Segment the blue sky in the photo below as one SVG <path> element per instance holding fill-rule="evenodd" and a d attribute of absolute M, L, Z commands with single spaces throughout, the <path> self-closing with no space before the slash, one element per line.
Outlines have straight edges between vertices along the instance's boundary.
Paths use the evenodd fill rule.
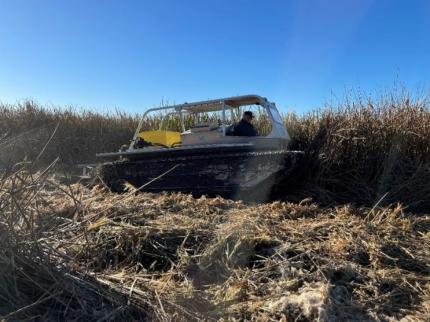
<path fill-rule="evenodd" d="M 350 88 L 372 91 L 386 90 L 398 81 L 413 91 L 417 88 L 428 88 L 430 84 L 430 0 L 304 0 L 288 1 L 200 0 L 164 1 L 26 0 L 0 0 L 0 101 L 12 103 L 24 99 L 33 99 L 42 104 L 67 105 L 105 110 L 109 108 L 137 112 L 146 107 L 159 106 L 162 100 L 174 103 L 250 93 L 261 94 L 276 102 L 282 110 L 292 109 L 301 112 L 322 106 L 327 100 L 341 96 Z"/>

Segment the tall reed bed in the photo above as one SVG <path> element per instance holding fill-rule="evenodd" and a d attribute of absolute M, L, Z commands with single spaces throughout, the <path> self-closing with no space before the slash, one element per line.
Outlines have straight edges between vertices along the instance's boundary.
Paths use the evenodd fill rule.
<path fill-rule="evenodd" d="M 102 114 L 90 111 L 77 112 L 73 109 L 47 108 L 40 106 L 33 102 L 27 102 L 16 105 L 0 105 L 0 167 L 6 167 L 24 159 L 34 160 L 43 147 L 48 141 L 58 124 L 58 127 L 42 157 L 41 164 L 47 164 L 57 157 L 67 164 L 76 164 L 86 162 L 94 162 L 96 152 L 116 150 L 129 140 L 137 124 L 137 116 L 127 114 L 117 111 L 111 114 Z M 147 126 L 153 126 L 150 122 Z"/>
<path fill-rule="evenodd" d="M 366 99 L 346 100 L 340 106 L 309 114 L 301 118 L 287 119 L 292 136 L 291 148 L 307 151 L 308 161 L 301 169 L 306 172 L 303 181 L 308 195 L 312 195 L 320 201 L 325 200 L 329 203 L 335 200 L 342 203 L 353 202 L 368 204 L 401 202 L 409 205 L 411 209 L 430 210 L 430 119 L 429 100 L 425 98 L 417 99 L 405 94 L 401 96 L 388 95 L 375 99 Z"/>
<path fill-rule="evenodd" d="M 340 202 L 345 203 L 353 202 L 369 205 L 377 203 L 385 204 L 399 201 L 421 211 L 430 210 L 430 107 L 428 96 L 412 97 L 406 93 L 392 92 L 375 99 L 361 95 L 304 115 L 285 114 L 284 119 L 291 136 L 290 149 L 306 151 L 306 157 L 292 188 L 288 177 L 274 192 L 274 198 L 283 198 L 292 191 L 300 198 L 310 196 L 322 203 Z M 95 153 L 114 151 L 130 141 L 138 122 L 138 115 L 130 115 L 118 111 L 108 114 L 86 111 L 79 112 L 73 109 L 45 108 L 32 102 L 13 105 L 0 105 L 0 168 L 5 168 L 23 159 L 34 160 L 48 141 L 50 141 L 38 163 L 46 165 L 57 157 L 66 165 L 95 162 Z M 271 129 L 268 120 L 259 114 L 255 123 L 262 134 L 267 133 Z M 144 130 L 159 128 L 161 119 L 161 114 L 146 120 L 143 125 Z M 178 118 L 169 118 L 162 126 L 180 131 Z M 217 122 L 217 117 L 207 115 L 203 121 Z M 195 120 L 188 116 L 185 123 L 189 124 Z"/>

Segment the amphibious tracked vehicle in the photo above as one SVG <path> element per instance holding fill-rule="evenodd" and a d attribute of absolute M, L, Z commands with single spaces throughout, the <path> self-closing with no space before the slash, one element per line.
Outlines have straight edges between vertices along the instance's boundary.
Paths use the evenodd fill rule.
<path fill-rule="evenodd" d="M 100 162 L 96 171 L 102 180 L 112 191 L 123 191 L 125 181 L 143 191 L 175 191 L 203 195 L 262 200 L 267 198 L 278 181 L 285 178 L 298 162 L 302 152 L 288 150 L 289 135 L 275 104 L 258 95 L 240 96 L 160 107 L 147 110 L 143 115 L 129 144 L 117 152 L 96 154 Z M 231 131 L 234 120 L 240 117 L 240 113 L 250 106 L 257 107 L 271 126 L 267 135 L 247 137 L 237 136 Z M 181 131 L 163 130 L 163 120 L 159 129 L 154 131 L 141 131 L 146 118 L 154 113 L 161 113 L 165 119 L 174 116 L 180 123 Z M 194 121 L 186 129 L 186 124 L 190 120 Z"/>

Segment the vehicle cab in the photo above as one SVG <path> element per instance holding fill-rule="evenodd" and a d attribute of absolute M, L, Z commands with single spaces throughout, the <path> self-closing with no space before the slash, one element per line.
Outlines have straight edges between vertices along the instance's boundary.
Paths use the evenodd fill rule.
<path fill-rule="evenodd" d="M 168 148 L 187 147 L 207 145 L 212 145 L 249 144 L 256 147 L 277 148 L 285 148 L 290 138 L 288 132 L 274 103 L 268 101 L 267 99 L 257 95 L 246 95 L 234 97 L 168 106 L 150 109 L 146 111 L 142 117 L 136 130 L 130 145 L 127 151 L 133 151 L 144 147 L 153 146 Z M 240 117 L 243 109 L 250 106 L 257 106 L 259 110 L 269 122 L 270 127 L 270 131 L 264 135 L 250 137 L 229 135 L 229 130 Z M 164 116 L 159 129 L 155 131 L 141 131 L 145 118 L 151 113 L 164 112 Z M 166 119 L 173 117 L 179 119 L 181 131 L 167 131 L 162 129 Z M 194 123 L 186 125 L 190 119 L 192 119 Z"/>

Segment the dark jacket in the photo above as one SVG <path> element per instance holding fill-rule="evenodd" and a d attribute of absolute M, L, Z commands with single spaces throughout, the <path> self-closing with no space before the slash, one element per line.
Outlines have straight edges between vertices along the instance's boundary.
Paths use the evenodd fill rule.
<path fill-rule="evenodd" d="M 242 119 L 241 121 L 234 126 L 233 135 L 236 136 L 256 136 L 258 135 L 253 125 L 247 122 Z"/>

